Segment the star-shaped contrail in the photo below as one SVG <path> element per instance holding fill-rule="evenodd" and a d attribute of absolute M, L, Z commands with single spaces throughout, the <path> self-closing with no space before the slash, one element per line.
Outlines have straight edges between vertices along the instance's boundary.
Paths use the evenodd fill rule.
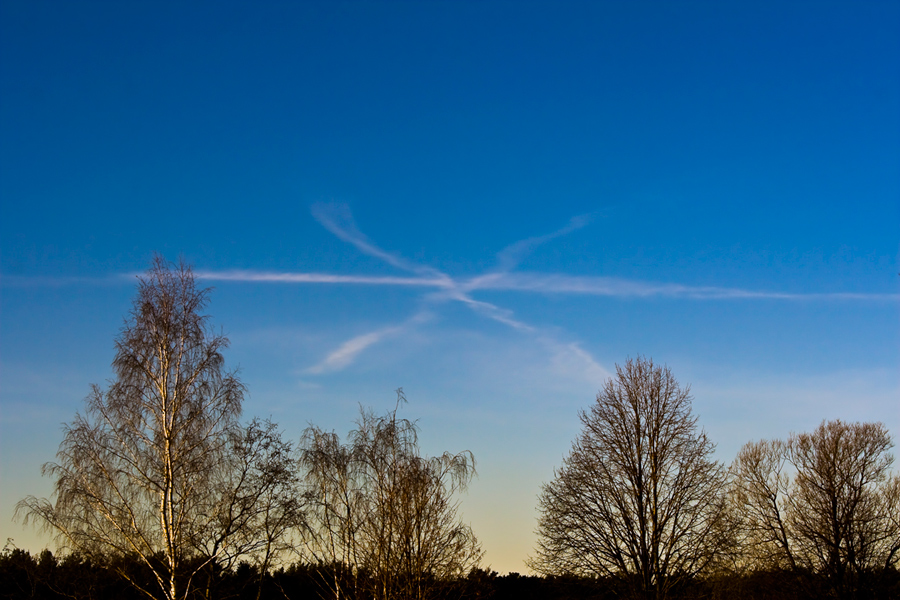
<path fill-rule="evenodd" d="M 776 300 L 787 301 L 810 300 L 899 301 L 900 294 L 834 293 L 792 293 L 651 282 L 599 276 L 579 276 L 557 273 L 516 272 L 516 267 L 537 247 L 586 226 L 590 221 L 590 215 L 575 216 L 564 226 L 548 234 L 525 239 L 509 245 L 497 254 L 497 267 L 482 274 L 465 278 L 457 278 L 433 267 L 416 263 L 380 247 L 359 230 L 347 205 L 319 203 L 312 207 L 312 214 L 328 231 L 366 255 L 376 258 L 408 275 L 402 276 L 343 275 L 309 272 L 280 272 L 239 270 L 221 271 L 196 271 L 197 279 L 252 282 L 404 286 L 431 290 L 421 298 L 429 304 L 450 301 L 460 302 L 479 315 L 503 324 L 517 331 L 533 335 L 544 344 L 585 362 L 592 372 L 606 372 L 590 355 L 576 344 L 559 342 L 536 327 L 517 318 L 511 310 L 473 297 L 478 291 L 495 290 L 555 294 L 642 298 L 657 297 L 703 300 Z M 423 308 L 404 322 L 364 333 L 347 340 L 318 363 L 304 371 L 309 374 L 319 374 L 341 370 L 351 364 L 359 354 L 382 340 L 396 336 L 410 328 L 429 320 L 431 313 Z"/>

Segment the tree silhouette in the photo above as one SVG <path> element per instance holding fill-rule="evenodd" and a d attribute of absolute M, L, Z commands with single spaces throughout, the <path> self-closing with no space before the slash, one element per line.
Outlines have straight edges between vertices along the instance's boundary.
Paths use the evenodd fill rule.
<path fill-rule="evenodd" d="M 840 598 L 852 598 L 859 592 L 861 578 L 874 571 L 896 567 L 900 557 L 900 476 L 890 474 L 892 440 L 882 423 L 847 423 L 837 420 L 823 423 L 811 433 L 793 434 L 787 442 L 777 440 L 750 442 L 741 449 L 732 468 L 734 474 L 733 495 L 737 512 L 741 515 L 744 553 L 755 568 L 798 568 L 822 575 L 834 595 Z"/>
<path fill-rule="evenodd" d="M 710 458 L 715 448 L 703 432 L 697 430 L 696 417 L 691 414 L 689 387 L 680 387 L 668 368 L 655 365 L 651 360 L 640 358 L 616 366 L 616 377 L 606 381 L 590 410 L 580 412 L 583 428 L 561 468 L 555 471 L 553 482 L 544 485 L 539 500 L 538 548 L 530 567 L 545 574 L 615 577 L 625 582 L 636 596 L 661 599 L 679 584 L 716 563 L 729 542 L 724 498 L 725 468 Z"/>

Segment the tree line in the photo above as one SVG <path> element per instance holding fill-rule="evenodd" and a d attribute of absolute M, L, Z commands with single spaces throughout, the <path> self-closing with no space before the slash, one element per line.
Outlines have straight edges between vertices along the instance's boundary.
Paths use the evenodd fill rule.
<path fill-rule="evenodd" d="M 746 444 L 730 468 L 712 458 L 715 448 L 692 415 L 690 388 L 680 385 L 668 369 L 640 356 L 619 366 L 581 417 L 583 427 L 569 454 L 539 495 L 538 544 L 528 564 L 539 576 L 499 575 L 481 568 L 482 550 L 473 530 L 458 518 L 459 498 L 475 474 L 475 457 L 467 451 L 431 457 L 420 454 L 416 423 L 397 416 L 405 399 L 398 389 L 396 406 L 383 415 L 364 408 L 346 439 L 311 425 L 295 445 L 269 420 L 240 421 L 244 386 L 222 357 L 228 338 L 214 331 L 204 313 L 210 290 L 197 288 L 190 266 L 157 258 L 139 281 L 132 309 L 115 343 L 114 376 L 107 387 L 93 386 L 83 409 L 65 428 L 56 461 L 42 468 L 55 481 L 52 498 L 24 498 L 16 514 L 53 534 L 63 554 L 34 556 L 8 545 L 0 555 L 0 583 L 8 597 L 136 597 L 172 600 L 195 598 L 327 598 L 355 600 L 535 597 L 555 598 L 796 597 L 900 597 L 900 476 L 892 473 L 891 436 L 881 423 L 825 422 L 813 432 Z"/>
<path fill-rule="evenodd" d="M 853 598 L 900 597 L 897 585 L 884 592 L 885 581 L 896 581 L 900 542 L 900 475 L 892 473 L 891 437 L 882 423 L 824 422 L 812 432 L 795 434 L 786 440 L 765 440 L 747 443 L 729 468 L 713 459 L 714 447 L 692 413 L 690 389 L 679 384 L 668 368 L 641 357 L 616 367 L 616 376 L 608 380 L 590 409 L 580 414 L 583 430 L 551 482 L 544 485 L 539 498 L 538 548 L 529 565 L 536 571 L 547 575 L 564 573 L 622 581 L 632 597 L 658 599 L 681 596 L 699 580 L 756 579 L 760 574 L 777 583 L 768 597 Z"/>

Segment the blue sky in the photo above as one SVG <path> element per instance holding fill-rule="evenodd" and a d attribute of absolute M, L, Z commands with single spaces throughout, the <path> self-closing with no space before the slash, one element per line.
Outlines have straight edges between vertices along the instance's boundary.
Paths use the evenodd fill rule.
<path fill-rule="evenodd" d="M 11 521 L 14 503 L 26 494 L 48 495 L 52 487 L 39 475 L 90 387 L 109 378 L 114 341 L 134 294 L 134 275 L 146 268 L 154 252 L 189 261 L 213 292 L 209 312 L 232 340 L 226 363 L 239 367 L 250 391 L 244 414 L 270 416 L 295 439 L 309 422 L 346 433 L 361 404 L 387 410 L 402 386 L 410 402 L 403 415 L 419 420 L 426 452 L 473 450 L 480 474 L 461 503 L 495 570 L 521 572 L 532 549 L 536 497 L 578 433 L 577 411 L 588 406 L 615 363 L 640 354 L 669 365 L 678 379 L 693 386 L 695 411 L 727 463 L 745 441 L 810 429 L 824 419 L 877 420 L 900 432 L 900 265 L 900 5 L 894 2 L 475 2 L 53 3 L 3 0 L 0 4 L 0 539 L 38 550 L 48 537 Z"/>

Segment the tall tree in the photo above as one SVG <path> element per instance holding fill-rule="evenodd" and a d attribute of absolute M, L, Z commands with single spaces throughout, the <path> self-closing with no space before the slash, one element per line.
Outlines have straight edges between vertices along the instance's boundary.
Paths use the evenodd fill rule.
<path fill-rule="evenodd" d="M 95 385 L 86 400 L 85 413 L 66 426 L 64 439 L 57 454 L 58 462 L 45 464 L 42 472 L 55 478 L 54 499 L 25 498 L 18 507 L 26 516 L 54 531 L 63 545 L 89 556 L 124 555 L 138 556 L 154 574 L 159 590 L 167 600 L 188 596 L 193 575 L 205 561 L 192 561 L 188 573 L 181 573 L 198 533 L 206 530 L 210 518 L 208 474 L 215 472 L 228 446 L 228 434 L 239 416 L 244 388 L 234 372 L 225 371 L 221 351 L 229 345 L 226 337 L 213 332 L 202 312 L 208 300 L 208 289 L 197 289 L 190 267 L 182 263 L 174 267 L 158 256 L 147 273 L 139 278 L 138 291 L 129 317 L 115 343 L 114 378 L 105 390 Z M 157 593 L 136 581 L 131 581 L 152 598 Z"/>
<path fill-rule="evenodd" d="M 673 587 L 714 564 L 729 542 L 723 487 L 727 476 L 724 467 L 710 458 L 715 448 L 704 432 L 697 430 L 697 418 L 692 415 L 689 388 L 680 386 L 668 369 L 641 357 L 616 366 L 616 377 L 607 380 L 589 411 L 579 413 L 583 428 L 561 468 L 555 471 L 553 481 L 544 485 L 539 500 L 538 549 L 529 565 L 543 574 L 571 574 L 585 576 L 610 576 L 624 580 L 636 596 L 647 598 L 664 598 Z"/>
<path fill-rule="evenodd" d="M 346 446 L 334 435 L 314 427 L 307 430 L 304 440 L 304 460 L 312 505 L 309 547 L 314 559 L 328 567 L 329 585 L 337 598 L 362 594 L 380 600 L 395 598 L 422 600 L 434 597 L 448 580 L 465 574 L 479 563 L 482 553 L 471 528 L 458 520 L 456 494 L 464 489 L 474 474 L 474 458 L 470 452 L 446 453 L 436 457 L 421 457 L 415 423 L 397 417 L 397 411 L 404 398 L 398 389 L 398 403 L 394 410 L 382 416 L 364 410 Z"/>
<path fill-rule="evenodd" d="M 742 521 L 747 558 L 756 566 L 764 568 L 799 568 L 822 575 L 834 595 L 840 598 L 853 598 L 860 590 L 860 579 L 871 571 L 896 567 L 900 557 L 900 477 L 889 472 L 894 458 L 888 453 L 893 444 L 887 429 L 880 423 L 847 423 L 837 420 L 823 423 L 813 432 L 792 435 L 788 441 L 770 441 L 750 442 L 741 449 L 733 466 L 733 497 Z"/>

